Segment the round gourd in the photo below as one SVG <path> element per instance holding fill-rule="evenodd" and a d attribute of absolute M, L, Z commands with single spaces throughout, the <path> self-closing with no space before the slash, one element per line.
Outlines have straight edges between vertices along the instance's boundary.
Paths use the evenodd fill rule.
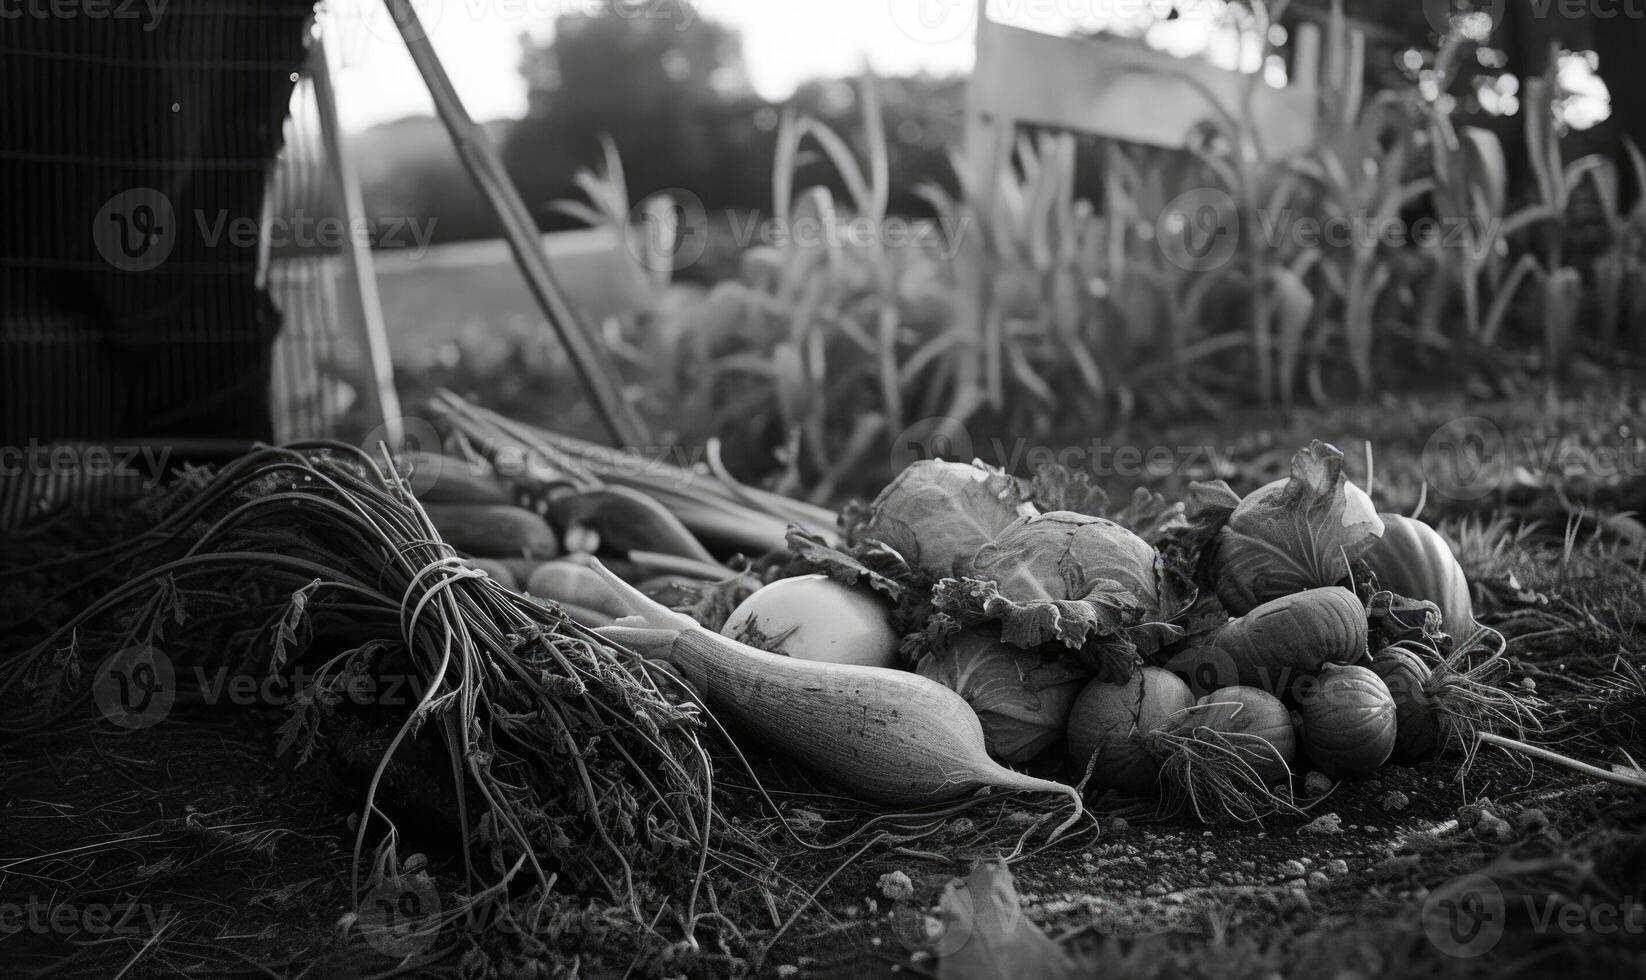
<path fill-rule="evenodd" d="M 1413 653 L 1393 646 L 1377 652 L 1373 660 L 1373 669 L 1384 682 L 1396 705 L 1396 737 L 1391 759 L 1401 764 L 1415 764 L 1435 758 L 1443 751 L 1448 731 L 1448 717 L 1438 710 L 1430 691 L 1432 672 L 1429 666 Z"/>
<path fill-rule="evenodd" d="M 1093 781 L 1100 786 L 1137 791 L 1154 785 L 1159 771 L 1159 759 L 1146 745 L 1146 736 L 1168 725 L 1173 716 L 1194 703 L 1188 687 L 1171 672 L 1148 666 L 1135 672 L 1129 680 L 1117 684 L 1093 679 L 1075 700 L 1068 723 L 1068 743 L 1071 759 L 1081 773 L 1091 764 Z"/>
<path fill-rule="evenodd" d="M 1225 736 L 1236 736 L 1230 740 L 1238 749 L 1245 762 L 1269 786 L 1287 781 L 1296 757 L 1296 738 L 1288 709 L 1275 696 L 1254 687 L 1233 686 L 1215 691 L 1199 699 L 1194 710 L 1185 714 L 1181 723 L 1196 728 L 1206 728 Z"/>
<path fill-rule="evenodd" d="M 1322 772 L 1339 779 L 1357 779 L 1367 777 L 1389 759 L 1395 747 L 1397 734 L 1397 705 L 1384 681 L 1373 671 L 1365 667 L 1329 665 L 1319 674 L 1300 704 L 1304 744 L 1311 760 Z"/>
<path fill-rule="evenodd" d="M 779 580 L 760 589 L 741 603 L 722 626 L 721 634 L 758 649 L 805 660 L 886 668 L 894 666 L 900 640 L 889 621 L 889 610 L 884 602 L 864 590 L 851 588 L 824 575 L 814 574 Z"/>
<path fill-rule="evenodd" d="M 1365 554 L 1365 560 L 1377 578 L 1379 587 L 1410 599 L 1433 602 L 1440 609 L 1443 629 L 1460 643 L 1469 640 L 1481 627 L 1474 617 L 1469 586 L 1461 566 L 1445 539 L 1426 523 L 1400 515 L 1383 514 L 1384 531 L 1382 538 Z"/>

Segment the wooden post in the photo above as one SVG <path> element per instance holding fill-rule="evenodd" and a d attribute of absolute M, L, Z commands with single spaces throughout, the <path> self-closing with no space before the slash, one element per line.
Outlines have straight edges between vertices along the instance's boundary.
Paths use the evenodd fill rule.
<path fill-rule="evenodd" d="M 355 280 L 361 311 L 361 320 L 373 389 L 372 393 L 386 440 L 391 446 L 400 447 L 403 436 L 402 412 L 394 381 L 392 358 L 387 338 L 370 243 L 361 240 L 356 230 L 364 219 L 365 212 L 357 174 L 345 146 L 337 113 L 336 98 L 323 39 L 316 33 L 312 39 L 310 72 L 313 82 L 323 142 L 341 192 L 344 215 L 349 231 L 345 254 Z"/>

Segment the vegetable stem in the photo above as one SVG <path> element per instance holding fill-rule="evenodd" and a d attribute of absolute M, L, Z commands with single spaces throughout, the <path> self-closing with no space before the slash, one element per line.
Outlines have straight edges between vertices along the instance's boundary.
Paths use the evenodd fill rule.
<path fill-rule="evenodd" d="M 1478 740 L 1500 747 L 1511 752 L 1516 752 L 1558 765 L 1597 779 L 1619 785 L 1646 790 L 1646 770 L 1623 771 L 1606 769 L 1562 755 L 1551 750 L 1489 732 L 1477 732 Z"/>

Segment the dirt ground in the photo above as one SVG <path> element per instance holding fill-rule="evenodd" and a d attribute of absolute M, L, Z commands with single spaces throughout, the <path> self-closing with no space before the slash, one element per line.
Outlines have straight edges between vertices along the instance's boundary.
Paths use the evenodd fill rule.
<path fill-rule="evenodd" d="M 1336 785 L 1321 799 L 1300 798 L 1308 813 L 1252 827 L 1157 818 L 1147 803 L 1094 799 L 1098 819 L 1047 846 L 1043 813 L 1008 802 L 979 808 L 918 841 L 806 857 L 791 869 L 817 896 L 770 950 L 739 963 L 707 958 L 686 973 L 746 969 L 757 976 L 958 976 L 933 954 L 952 942 L 933 913 L 943 888 L 978 861 L 1006 857 L 1030 921 L 1063 944 L 1081 977 L 1317 977 L 1334 980 L 1379 976 L 1646 976 L 1646 794 L 1484 748 L 1464 780 L 1455 756 L 1414 768 L 1387 767 L 1366 783 Z M 582 955 L 516 955 L 508 971 L 480 968 L 455 945 L 408 964 L 344 938 L 340 923 L 352 909 L 351 854 L 358 787 L 338 767 L 275 758 L 280 711 L 272 707 L 180 706 L 164 724 L 133 732 L 85 722 L 0 743 L 0 975 L 11 977 L 665 976 L 673 972 L 599 947 L 596 928 L 565 941 Z M 1510 634 L 1512 656 L 1551 706 L 1549 741 L 1568 754 L 1603 765 L 1646 757 L 1642 545 L 1586 525 L 1576 491 L 1554 495 L 1537 481 L 1471 509 L 1430 511 L 1461 537 L 1482 618 Z M 1295 420 L 1295 428 L 1325 438 L 1377 437 L 1379 482 L 1395 506 L 1410 506 L 1421 436 L 1455 407 L 1437 404 L 1425 415 L 1402 406 Z M 1506 430 L 1564 432 L 1589 445 L 1640 438 L 1641 395 L 1610 392 L 1555 413 L 1514 402 L 1499 406 Z M 1199 433 L 1232 446 L 1240 481 L 1261 480 L 1298 439 L 1252 419 L 1230 419 L 1223 431 Z M 1615 513 L 1637 493 L 1646 511 L 1646 473 L 1595 489 Z M 397 790 L 411 803 L 435 791 L 410 775 Z M 774 921 L 747 922 L 748 938 L 758 946 L 774 933 Z M 429 828 L 428 851 L 434 869 L 446 866 L 437 828 Z"/>

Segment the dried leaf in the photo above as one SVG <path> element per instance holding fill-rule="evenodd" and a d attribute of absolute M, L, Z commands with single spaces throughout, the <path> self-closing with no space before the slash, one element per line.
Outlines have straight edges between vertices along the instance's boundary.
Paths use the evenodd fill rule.
<path fill-rule="evenodd" d="M 939 915 L 943 927 L 940 941 L 942 953 L 937 972 L 939 980 L 1064 980 L 1073 976 L 1073 965 L 1064 950 L 1024 915 L 1011 873 L 1003 862 L 983 862 L 976 866 L 964 882 L 956 881 L 948 886 L 940 900 Z"/>

